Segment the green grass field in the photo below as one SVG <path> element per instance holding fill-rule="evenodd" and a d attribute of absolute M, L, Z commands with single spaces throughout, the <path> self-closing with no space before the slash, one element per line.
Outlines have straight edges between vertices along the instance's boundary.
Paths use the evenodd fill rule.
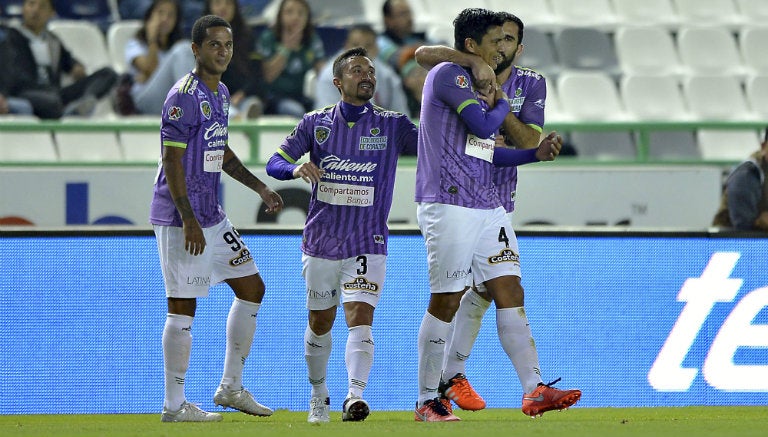
<path fill-rule="evenodd" d="M 462 421 L 451 423 L 415 423 L 412 412 L 384 412 L 374 411 L 366 421 L 358 423 L 342 423 L 339 412 L 332 412 L 330 424 L 311 425 L 306 422 L 306 413 L 281 410 L 268 418 L 257 418 L 238 413 L 225 413 L 224 422 L 200 424 L 188 423 L 169 424 L 159 422 L 160 414 L 144 415 L 12 415 L 0 416 L 0 436 L 73 437 L 173 436 L 194 437 L 203 436 L 220 437 L 301 436 L 324 437 L 369 437 L 380 436 L 399 437 L 506 436 L 572 436 L 651 436 L 655 437 L 710 436 L 768 436 L 768 407 L 683 407 L 679 408 L 573 408 L 567 411 L 546 413 L 542 418 L 532 419 L 525 416 L 518 410 L 492 409 L 472 413 L 456 410 Z"/>

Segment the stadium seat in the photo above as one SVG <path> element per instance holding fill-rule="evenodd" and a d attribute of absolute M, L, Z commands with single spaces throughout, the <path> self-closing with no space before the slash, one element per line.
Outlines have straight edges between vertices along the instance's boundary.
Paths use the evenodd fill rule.
<path fill-rule="evenodd" d="M 554 15 L 558 21 L 564 26 L 586 27 L 604 31 L 611 31 L 618 25 L 618 19 L 614 11 L 610 0 L 550 0 L 551 7 Z"/>
<path fill-rule="evenodd" d="M 439 0 L 408 0 L 413 10 L 414 21 L 422 22 L 428 27 L 435 24 L 452 26 L 453 21 L 464 8 L 468 7 L 462 2 Z M 481 1 L 475 1 L 472 7 L 484 7 Z"/>
<path fill-rule="evenodd" d="M 709 160 L 732 161 L 741 161 L 745 159 L 759 148 L 760 141 L 760 137 L 757 131 L 753 130 L 730 130 L 698 129 L 696 136 L 702 159 Z"/>
<path fill-rule="evenodd" d="M 743 20 L 745 25 L 765 26 L 768 21 L 768 3 L 764 0 L 736 0 L 736 4 Z"/>
<path fill-rule="evenodd" d="M 738 78 L 730 75 L 720 74 L 722 75 L 693 75 L 683 78 L 683 91 L 690 111 L 695 119 L 706 121 L 739 120 L 755 120 L 756 118 L 749 108 L 742 85 Z"/>
<path fill-rule="evenodd" d="M 125 46 L 129 39 L 133 37 L 141 27 L 142 24 L 140 20 L 123 20 L 112 24 L 107 31 L 107 43 L 109 55 L 113 69 L 120 74 L 128 71 L 128 66 L 125 60 Z"/>
<path fill-rule="evenodd" d="M 629 118 L 622 103 L 615 83 L 608 74 L 602 72 L 564 71 L 557 79 L 557 89 L 563 111 L 573 120 L 594 121 L 628 120 Z"/>
<path fill-rule="evenodd" d="M 113 132 L 70 131 L 57 131 L 55 136 L 59 152 L 60 161 L 69 163 L 90 162 L 106 163 L 109 162 L 121 162 L 125 160 L 115 131 Z"/>
<path fill-rule="evenodd" d="M 738 10 L 733 0 L 673 0 L 674 5 L 681 22 L 681 26 L 712 26 L 726 28 L 730 30 L 735 30 L 744 23 L 742 15 Z"/>
<path fill-rule="evenodd" d="M 749 77 L 746 82 L 746 95 L 752 111 L 759 119 L 768 120 L 768 73 Z"/>
<path fill-rule="evenodd" d="M 56 12 L 59 18 L 64 19 L 76 20 L 93 23 L 104 33 L 111 23 L 119 21 L 120 18 L 118 10 L 117 0 L 70 0 L 68 1 L 58 1 L 54 2 Z"/>
<path fill-rule="evenodd" d="M 58 154 L 52 134 L 48 131 L 30 131 L 26 132 L 18 131 L 11 131 L 0 129 L 0 162 L 22 162 L 33 163 L 54 162 L 58 162 Z"/>
<path fill-rule="evenodd" d="M 585 131 L 573 131 L 569 136 L 570 140 L 577 151 L 579 157 L 601 160 L 635 160 L 637 156 L 633 138 L 629 132 L 623 131 L 597 132 Z"/>
<path fill-rule="evenodd" d="M 617 17 L 618 25 L 623 26 L 629 26 L 660 27 L 667 30 L 672 30 L 679 26 L 680 21 L 675 10 L 671 0 L 612 0 L 613 7 Z"/>
<path fill-rule="evenodd" d="M 723 27 L 682 27 L 679 32 L 677 38 L 678 51 L 683 65 L 689 68 L 692 73 L 699 74 L 727 74 L 743 76 L 748 72 L 744 65 L 738 48 L 737 41 L 732 32 Z"/>
<path fill-rule="evenodd" d="M 555 123 L 570 120 L 567 114 L 563 112 L 558 93 L 555 85 L 555 81 L 547 81 L 547 94 L 545 106 L 545 123 Z M 544 133 L 547 133 L 546 128 Z"/>
<path fill-rule="evenodd" d="M 593 28 L 579 27 L 563 28 L 554 34 L 554 40 L 558 58 L 564 69 L 579 69 L 600 71 L 608 74 L 617 79 L 620 74 L 617 58 L 612 38 L 607 33 Z"/>
<path fill-rule="evenodd" d="M 768 73 L 768 56 L 766 56 L 765 44 L 768 39 L 768 27 L 745 27 L 739 33 L 739 48 L 745 64 L 750 74 L 764 74 Z"/>
<path fill-rule="evenodd" d="M 640 120 L 651 121 L 686 120 L 690 120 L 691 116 L 686 105 L 678 79 L 672 76 L 659 76 L 626 74 L 620 82 L 620 89 L 622 98 L 628 113 Z"/>
<path fill-rule="evenodd" d="M 623 26 L 618 28 L 614 36 L 617 58 L 622 74 L 664 75 L 683 75 L 683 70 L 672 33 L 664 28 L 655 26 L 641 27 L 631 27 Z"/>
<path fill-rule="evenodd" d="M 561 69 L 561 66 L 554 48 L 553 42 L 549 33 L 542 31 L 537 28 L 530 28 L 526 25 L 524 30 L 523 43 L 524 49 L 520 58 L 515 60 L 515 64 L 527 67 L 535 70 L 543 75 L 550 81 L 555 81 Z"/>
<path fill-rule="evenodd" d="M 684 159 L 694 160 L 702 158 L 693 131 L 685 130 L 660 130 L 649 132 L 649 157 L 653 159 L 665 160 Z"/>
<path fill-rule="evenodd" d="M 111 66 L 110 57 L 108 52 L 104 35 L 97 25 L 91 22 L 80 20 L 60 20 L 51 20 L 48 25 L 49 30 L 61 39 L 64 45 L 73 55 L 77 59 L 83 64 L 89 74 L 104 67 Z"/>
<path fill-rule="evenodd" d="M 558 19 L 553 12 L 549 0 L 530 1 L 528 0 L 486 0 L 486 4 L 489 9 L 497 11 L 508 11 L 516 15 L 523 21 L 525 29 L 524 42 L 527 38 L 527 33 L 529 29 L 536 28 L 543 32 L 553 32 L 560 29 L 563 24 Z"/>

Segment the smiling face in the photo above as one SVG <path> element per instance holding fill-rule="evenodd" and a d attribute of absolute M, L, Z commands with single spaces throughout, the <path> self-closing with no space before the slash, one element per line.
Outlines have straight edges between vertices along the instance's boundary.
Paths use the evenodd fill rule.
<path fill-rule="evenodd" d="M 469 38 L 465 44 L 468 51 L 479 56 L 489 64 L 492 68 L 496 68 L 496 66 L 504 60 L 505 36 L 501 26 L 491 26 L 479 42 Z"/>
<path fill-rule="evenodd" d="M 365 104 L 374 96 L 376 83 L 375 69 L 370 59 L 364 56 L 353 56 L 347 59 L 342 71 L 341 77 L 335 77 L 333 80 L 334 85 L 341 91 L 342 101 L 359 106 Z"/>

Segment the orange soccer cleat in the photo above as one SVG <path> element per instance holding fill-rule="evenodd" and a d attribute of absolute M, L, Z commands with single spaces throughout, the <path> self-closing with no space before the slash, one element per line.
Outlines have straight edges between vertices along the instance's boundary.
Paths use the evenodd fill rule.
<path fill-rule="evenodd" d="M 554 381 L 547 384 L 539 384 L 531 393 L 523 394 L 522 407 L 522 412 L 527 415 L 533 417 L 541 416 L 548 411 L 566 409 L 575 404 L 581 397 L 581 390 L 560 390 L 551 386 L 560 380 L 560 377 Z"/>
<path fill-rule="evenodd" d="M 486 403 L 482 397 L 474 390 L 464 374 L 458 373 L 445 383 L 441 382 L 439 388 L 439 392 L 445 397 L 453 401 L 460 408 L 464 410 L 475 411 L 485 409 Z"/>

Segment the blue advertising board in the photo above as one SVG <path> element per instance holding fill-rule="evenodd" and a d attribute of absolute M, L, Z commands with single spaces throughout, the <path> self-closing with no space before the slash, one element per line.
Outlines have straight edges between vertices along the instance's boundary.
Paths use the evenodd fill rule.
<path fill-rule="evenodd" d="M 768 404 L 768 239 L 656 234 L 573 234 L 552 232 L 519 236 L 527 310 L 545 382 L 561 377 L 560 388 L 579 388 L 584 392 L 578 407 L 607 407 Z M 166 305 L 154 236 L 149 232 L 83 233 L 0 235 L 0 414 L 75 413 L 159 413 L 162 407 L 163 381 L 161 340 Z M 302 347 L 306 315 L 298 233 L 243 233 L 268 288 L 243 381 L 259 401 L 275 409 L 306 410 L 310 396 Z M 374 410 L 409 410 L 417 399 L 416 336 L 429 296 L 425 248 L 420 234 L 408 233 L 390 236 L 387 277 L 373 327 L 376 346 L 373 368 L 365 395 Z M 226 285 L 218 285 L 199 304 L 193 327 L 192 358 L 186 381 L 187 399 L 213 411 L 212 397 L 221 377 L 225 340 L 225 322 L 233 295 Z M 469 379 L 491 408 L 519 408 L 523 391 L 511 364 L 498 342 L 493 305 L 486 315 L 476 346 L 466 366 Z M 340 313 L 332 332 L 333 345 L 328 378 L 333 410 L 339 410 L 348 387 L 343 355 L 347 329 Z"/>

